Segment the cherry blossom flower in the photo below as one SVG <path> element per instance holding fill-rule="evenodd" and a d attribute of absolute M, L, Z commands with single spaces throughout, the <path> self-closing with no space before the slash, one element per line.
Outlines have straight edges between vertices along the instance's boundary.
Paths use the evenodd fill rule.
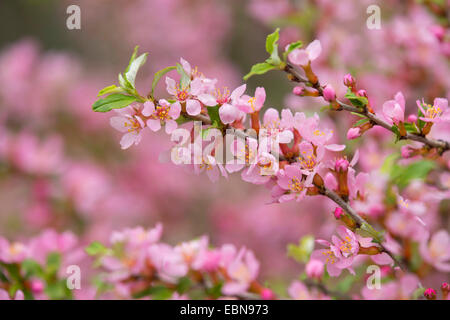
<path fill-rule="evenodd" d="M 110 123 L 113 128 L 121 132 L 125 133 L 122 138 L 120 142 L 122 149 L 127 149 L 133 144 L 137 145 L 141 140 L 141 130 L 145 127 L 145 123 L 141 117 L 138 113 L 142 106 L 130 106 L 123 109 L 115 110 L 119 115 L 114 117 L 110 118 Z"/>
<path fill-rule="evenodd" d="M 239 110 L 236 106 L 237 103 L 245 91 L 246 87 L 246 83 L 234 89 L 229 95 L 228 91 L 222 91 L 216 90 L 216 102 L 220 105 L 219 110 L 219 115 L 221 120 L 224 124 L 228 124 L 232 123 L 238 119 L 243 117 L 243 112 Z"/>
<path fill-rule="evenodd" d="M 391 124 L 393 123 L 398 125 L 400 122 L 404 122 L 405 110 L 405 99 L 402 93 L 398 92 L 395 96 L 393 100 L 386 101 L 383 105 L 383 114 L 386 120 Z"/>
<path fill-rule="evenodd" d="M 307 188 L 312 186 L 313 175 L 309 175 L 304 181 L 303 178 L 303 174 L 300 166 L 296 165 L 288 165 L 283 169 L 278 171 L 277 177 L 277 181 L 278 187 L 280 187 L 283 193 L 279 195 L 278 200 L 280 202 L 284 202 L 293 200 L 300 201 L 306 196 Z"/>
<path fill-rule="evenodd" d="M 250 114 L 259 111 L 262 107 L 265 101 L 266 97 L 266 93 L 264 88 L 262 87 L 257 87 L 255 91 L 255 93 L 254 97 L 251 97 L 247 95 L 242 95 L 236 102 L 236 107 L 240 110 L 247 114 Z"/>
<path fill-rule="evenodd" d="M 181 106 L 179 102 L 177 102 L 170 104 L 166 99 L 160 99 L 155 108 L 155 104 L 151 101 L 144 102 L 144 107 L 142 111 L 143 116 L 149 117 L 146 123 L 149 128 L 153 131 L 157 131 L 161 128 L 161 124 L 165 126 L 165 130 L 167 134 L 171 134 L 177 127 L 176 119 L 180 116 Z"/>
<path fill-rule="evenodd" d="M 230 279 L 226 281 L 222 289 L 222 292 L 227 295 L 237 295 L 245 293 L 248 289 L 252 281 L 256 280 L 259 270 L 259 263 L 256 259 L 253 253 L 245 248 L 242 248 L 234 259 L 230 263 L 227 268 L 227 274 Z"/>
<path fill-rule="evenodd" d="M 448 106 L 448 100 L 444 98 L 435 98 L 433 104 L 434 105 L 426 104 L 423 99 L 421 103 L 418 99 L 416 102 L 423 116 L 419 117 L 422 121 L 427 122 L 435 123 L 444 122 L 450 122 L 450 110 Z"/>
<path fill-rule="evenodd" d="M 261 128 L 266 130 L 267 138 L 270 139 L 273 137 L 277 136 L 280 143 L 289 143 L 293 138 L 293 134 L 289 127 L 282 126 L 287 123 L 287 119 L 283 119 L 284 121 L 280 120 L 279 114 L 277 110 L 273 108 L 268 108 L 264 114 L 263 121 Z M 284 112 L 281 116 L 285 116 L 289 113 Z"/>
<path fill-rule="evenodd" d="M 431 236 L 431 238 L 429 241 L 425 240 L 420 243 L 420 252 L 423 258 L 437 269 L 444 272 L 450 272 L 450 236 L 446 230 L 440 230 Z"/>
<path fill-rule="evenodd" d="M 318 58 L 321 53 L 322 49 L 321 44 L 319 40 L 315 40 L 309 44 L 306 48 L 307 49 L 295 49 L 291 52 L 290 52 L 288 56 L 290 61 L 294 64 L 299 66 L 303 66 L 307 65 L 312 61 L 313 61 Z"/>

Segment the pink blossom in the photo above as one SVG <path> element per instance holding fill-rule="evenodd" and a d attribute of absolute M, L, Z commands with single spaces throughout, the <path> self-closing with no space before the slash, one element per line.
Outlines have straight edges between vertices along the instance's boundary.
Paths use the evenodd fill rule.
<path fill-rule="evenodd" d="M 219 115 L 221 120 L 224 124 L 228 124 L 232 123 L 242 117 L 242 111 L 240 111 L 236 105 L 245 91 L 246 87 L 246 83 L 233 90 L 233 91 L 229 96 L 226 94 L 222 94 L 218 90 L 217 97 L 217 103 L 220 105 L 219 110 Z"/>
<path fill-rule="evenodd" d="M 386 101 L 383 105 L 383 114 L 386 120 L 392 124 L 392 123 L 397 124 L 399 124 L 399 122 L 404 122 L 405 106 L 405 100 L 403 95 L 400 91 L 395 95 L 394 100 L 392 100 Z"/>
<path fill-rule="evenodd" d="M 324 270 L 324 264 L 323 262 L 319 260 L 312 259 L 306 264 L 305 269 L 305 271 L 308 277 L 320 279 L 322 277 Z"/>
<path fill-rule="evenodd" d="M 278 137 L 279 143 L 289 143 L 293 138 L 293 134 L 289 127 L 284 127 L 283 125 L 287 121 L 280 121 L 279 114 L 277 110 L 273 108 L 268 108 L 265 113 L 263 119 L 263 123 L 261 128 L 266 130 L 267 138 L 269 139 L 272 137 Z M 282 113 L 282 116 L 288 114 Z"/>
<path fill-rule="evenodd" d="M 432 235 L 430 240 L 425 240 L 420 243 L 420 252 L 423 258 L 437 269 L 444 272 L 450 272 L 450 238 L 448 232 L 445 230 L 440 230 Z"/>
<path fill-rule="evenodd" d="M 361 129 L 358 127 L 351 127 L 347 132 L 347 138 L 348 140 L 352 140 L 357 138 L 361 136 Z"/>
<path fill-rule="evenodd" d="M 124 134 L 120 142 L 122 149 L 127 149 L 133 144 L 137 145 L 142 139 L 141 132 L 145 125 L 144 121 L 142 119 L 137 113 L 141 106 L 131 106 L 123 109 L 115 110 L 119 115 L 114 117 L 110 118 L 110 123 L 113 128 L 123 133 Z"/>
<path fill-rule="evenodd" d="M 146 123 L 149 128 L 153 131 L 158 131 L 161 127 L 161 125 L 165 125 L 165 130 L 167 134 L 171 134 L 177 127 L 176 119 L 180 116 L 181 109 L 181 105 L 178 101 L 171 104 L 165 99 L 160 99 L 155 108 L 155 104 L 151 101 L 144 102 L 144 107 L 142 111 L 142 114 L 147 117 L 151 117 L 149 118 Z"/>
<path fill-rule="evenodd" d="M 17 290 L 14 296 L 14 298 L 11 298 L 9 294 L 6 290 L 2 289 L 0 289 L 0 300 L 24 300 L 24 295 L 22 291 L 21 290 Z"/>
<path fill-rule="evenodd" d="M 450 110 L 448 106 L 448 100 L 444 98 L 435 98 L 433 104 L 434 105 L 426 104 L 423 99 L 421 103 L 418 99 L 416 102 L 423 116 L 419 117 L 422 121 L 434 123 L 445 122 L 450 122 Z"/>
<path fill-rule="evenodd" d="M 303 179 L 303 174 L 301 168 L 297 165 L 288 165 L 283 170 L 279 170 L 277 177 L 278 177 L 277 182 L 278 186 L 285 192 L 279 196 L 278 201 L 280 202 L 284 202 L 293 200 L 300 201 L 305 197 L 308 187 L 312 186 L 313 175 L 309 175 L 306 179 Z"/>
<path fill-rule="evenodd" d="M 237 295 L 245 293 L 248 289 L 252 281 L 256 280 L 259 270 L 259 263 L 254 256 L 253 252 L 250 251 L 244 248 L 242 248 L 232 262 L 228 265 L 227 272 L 230 279 L 223 285 L 222 292 L 227 295 Z"/>
<path fill-rule="evenodd" d="M 29 248 L 25 245 L 19 242 L 10 243 L 7 239 L 0 237 L 0 261 L 4 263 L 17 263 L 22 261 L 27 258 L 28 258 L 29 254 Z"/>
<path fill-rule="evenodd" d="M 304 66 L 308 65 L 311 61 L 313 61 L 318 58 L 321 53 L 322 49 L 321 44 L 319 40 L 315 40 L 309 44 L 306 49 L 295 49 L 291 52 L 290 52 L 288 56 L 290 61 L 294 64 L 300 66 Z"/>
<path fill-rule="evenodd" d="M 266 93 L 264 88 L 262 87 L 257 87 L 255 91 L 255 93 L 254 97 L 251 97 L 247 95 L 242 95 L 236 102 L 236 107 L 240 110 L 247 114 L 250 114 L 259 111 L 262 107 L 265 101 L 266 97 Z"/>

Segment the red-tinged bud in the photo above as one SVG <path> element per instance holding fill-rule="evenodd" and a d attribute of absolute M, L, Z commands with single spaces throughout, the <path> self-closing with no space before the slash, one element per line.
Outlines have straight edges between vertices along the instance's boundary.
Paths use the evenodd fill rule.
<path fill-rule="evenodd" d="M 302 96 L 304 89 L 304 88 L 300 86 L 295 86 L 297 87 L 294 87 L 292 92 L 293 92 L 294 95 Z"/>
<path fill-rule="evenodd" d="M 347 159 L 345 158 L 337 158 L 335 162 L 334 168 L 336 172 L 347 172 L 348 170 L 349 165 L 350 165 Z"/>
<path fill-rule="evenodd" d="M 271 300 L 275 299 L 275 295 L 274 294 L 270 289 L 265 288 L 263 289 L 262 289 L 260 294 L 262 299 L 265 300 Z"/>
<path fill-rule="evenodd" d="M 429 133 L 431 130 L 431 128 L 433 124 L 432 122 L 427 122 L 423 128 L 422 130 L 422 134 L 425 135 L 429 134 Z"/>
<path fill-rule="evenodd" d="M 409 115 L 407 119 L 409 123 L 410 122 L 413 123 L 417 121 L 418 117 L 417 119 L 417 115 L 413 114 L 412 114 L 410 115 Z"/>
<path fill-rule="evenodd" d="M 434 289 L 430 288 L 429 288 L 425 290 L 424 295 L 427 300 L 436 300 L 436 291 Z"/>
<path fill-rule="evenodd" d="M 341 219 L 341 217 L 345 214 L 343 209 L 340 207 L 336 207 L 334 211 L 334 215 L 337 220 Z"/>
<path fill-rule="evenodd" d="M 357 95 L 359 96 L 368 98 L 368 96 L 366 90 L 362 89 L 360 90 L 358 90 Z"/>
<path fill-rule="evenodd" d="M 335 100 L 336 99 L 336 95 L 335 91 L 333 87 L 329 85 L 327 85 L 323 90 L 323 96 L 326 101 L 331 102 Z"/>
<path fill-rule="evenodd" d="M 343 81 L 345 86 L 352 88 L 355 87 L 356 83 L 356 81 L 352 75 L 350 74 L 346 74 Z"/>
<path fill-rule="evenodd" d="M 360 135 L 361 137 L 361 129 L 358 127 L 354 127 L 356 128 L 350 128 L 347 133 L 347 138 L 348 140 L 352 140 L 358 138 Z"/>
<path fill-rule="evenodd" d="M 446 282 L 444 282 L 443 284 L 442 282 L 441 288 L 443 296 L 443 298 L 444 300 L 448 300 L 448 296 L 450 291 L 450 284 Z"/>

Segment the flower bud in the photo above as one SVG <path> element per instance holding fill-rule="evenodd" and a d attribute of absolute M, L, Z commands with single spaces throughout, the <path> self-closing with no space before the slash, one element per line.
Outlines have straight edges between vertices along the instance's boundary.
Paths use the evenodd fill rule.
<path fill-rule="evenodd" d="M 334 168 L 336 172 L 344 172 L 348 171 L 348 168 L 350 164 L 346 158 L 339 158 L 337 159 L 336 159 Z"/>
<path fill-rule="evenodd" d="M 340 207 L 336 207 L 334 211 L 334 215 L 336 219 L 340 219 L 344 213 L 343 209 Z"/>
<path fill-rule="evenodd" d="M 402 146 L 401 149 L 401 154 L 402 158 L 407 159 L 411 157 L 413 153 L 414 150 L 409 147 L 411 146 L 405 145 L 407 146 Z"/>
<path fill-rule="evenodd" d="M 302 95 L 304 90 L 303 87 L 299 86 L 297 86 L 293 88 L 293 94 L 300 96 Z"/>
<path fill-rule="evenodd" d="M 360 90 L 358 90 L 357 95 L 359 96 L 368 98 L 368 96 L 366 90 L 362 89 Z"/>
<path fill-rule="evenodd" d="M 319 260 L 311 259 L 307 264 L 305 268 L 305 271 L 307 275 L 309 278 L 313 278 L 320 279 L 322 276 L 324 272 L 324 263 Z"/>
<path fill-rule="evenodd" d="M 443 294 L 443 299 L 446 300 L 448 299 L 448 295 L 450 291 L 450 284 L 446 282 L 444 282 L 444 284 L 443 282 L 441 286 L 442 296 Z"/>
<path fill-rule="evenodd" d="M 330 102 L 335 100 L 336 99 L 336 95 L 335 91 L 333 87 L 329 85 L 327 85 L 323 90 L 323 96 L 326 101 Z"/>
<path fill-rule="evenodd" d="M 418 117 L 417 119 L 417 115 L 413 114 L 410 114 L 407 119 L 409 123 L 410 122 L 413 123 L 417 121 Z"/>
<path fill-rule="evenodd" d="M 356 128 L 350 128 L 347 133 L 347 138 L 348 140 L 352 140 L 357 138 L 361 135 L 361 131 L 359 127 L 354 127 Z"/>
<path fill-rule="evenodd" d="M 440 41 L 442 41 L 445 35 L 445 28 L 439 25 L 434 25 L 430 27 L 430 30 L 432 34 Z"/>
<path fill-rule="evenodd" d="M 434 289 L 430 288 L 429 288 L 425 290 L 424 295 L 427 298 L 425 299 L 432 300 L 436 300 L 436 291 Z"/>
<path fill-rule="evenodd" d="M 269 289 L 267 288 L 263 288 L 265 289 L 262 289 L 260 294 L 262 299 L 265 300 L 271 300 L 275 298 L 275 296 L 273 292 Z"/>
<path fill-rule="evenodd" d="M 345 86 L 350 87 L 354 87 L 356 83 L 356 81 L 352 75 L 350 74 L 346 74 L 343 81 Z"/>
<path fill-rule="evenodd" d="M 40 280 L 32 280 L 30 284 L 31 291 L 34 293 L 41 293 L 44 289 L 44 283 Z"/>

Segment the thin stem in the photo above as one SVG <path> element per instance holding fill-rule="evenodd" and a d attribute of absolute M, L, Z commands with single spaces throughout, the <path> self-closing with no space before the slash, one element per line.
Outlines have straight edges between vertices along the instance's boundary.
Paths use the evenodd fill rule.
<path fill-rule="evenodd" d="M 341 207 L 356 223 L 359 228 L 365 225 L 373 229 L 373 227 L 363 218 L 345 201 L 341 198 L 338 194 L 324 186 L 323 185 L 320 189 L 321 194 L 327 197 L 333 201 Z M 379 244 L 383 252 L 387 253 L 402 270 L 405 271 L 409 268 L 401 261 L 396 258 L 394 254 L 389 251 L 380 241 Z"/>
<path fill-rule="evenodd" d="M 340 107 L 337 111 L 344 110 L 362 115 L 369 119 L 374 125 L 378 125 L 392 132 L 392 126 L 388 123 L 367 110 L 366 108 L 362 109 L 357 108 L 353 106 L 348 105 L 337 99 L 336 101 Z M 404 139 L 420 142 L 429 146 L 435 148 L 439 149 L 441 154 L 449 150 L 450 150 L 450 143 L 446 141 L 429 139 L 424 136 L 412 133 L 405 133 L 407 134 L 401 138 Z M 298 69 L 288 63 L 283 70 L 284 71 L 291 75 L 290 80 L 296 82 L 305 83 L 309 83 L 308 79 L 307 79 L 300 73 Z M 318 81 L 317 83 L 311 85 L 316 89 L 322 97 L 323 93 L 323 88 Z"/>

